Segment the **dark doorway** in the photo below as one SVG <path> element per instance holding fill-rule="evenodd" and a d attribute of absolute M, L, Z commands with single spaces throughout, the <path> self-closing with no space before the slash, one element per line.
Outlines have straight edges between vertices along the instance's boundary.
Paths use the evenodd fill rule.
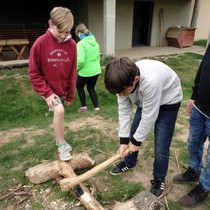
<path fill-rule="evenodd" d="M 35 30 L 46 31 L 48 27 L 48 21 L 50 18 L 50 11 L 51 11 L 53 7 L 58 6 L 68 7 L 74 15 L 75 13 L 74 9 L 76 0 L 45 0 L 42 2 L 32 1 L 24 6 L 24 7 L 17 1 L 12 2 L 12 8 L 11 6 L 11 2 L 9 1 L 4 1 L 1 3 L 0 14 L 0 39 L 4 39 L 2 37 L 2 30 L 27 30 Z M 75 40 L 75 36 L 73 28 L 72 30 L 72 36 Z M 15 37 L 13 38 L 17 38 L 19 37 Z"/>
<path fill-rule="evenodd" d="M 1 22 L 0 24 L 10 25 L 11 24 L 24 24 L 39 23 L 43 23 L 48 25 L 48 21 L 50 16 L 50 12 L 53 7 L 56 6 L 64 6 L 70 8 L 72 11 L 73 5 L 73 1 L 67 0 L 45 0 L 41 2 L 37 1 L 32 1 L 29 3 L 25 4 L 25 6 L 21 5 L 20 2 L 16 1 L 13 2 L 9 1 L 5 1 L 1 2 L 1 9 L 0 18 Z M 11 6 L 12 3 L 12 8 Z"/>
<path fill-rule="evenodd" d="M 153 1 L 135 1 L 134 4 L 133 23 L 133 28 L 132 43 L 132 47 L 138 46 L 141 45 L 150 45 L 150 41 L 151 29 L 152 21 L 153 5 Z"/>

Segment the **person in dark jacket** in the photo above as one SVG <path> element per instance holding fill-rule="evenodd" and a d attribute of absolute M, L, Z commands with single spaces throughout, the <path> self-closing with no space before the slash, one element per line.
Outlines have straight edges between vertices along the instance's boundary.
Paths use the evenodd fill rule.
<path fill-rule="evenodd" d="M 206 161 L 206 165 L 203 169 L 203 164 L 202 160 L 204 147 L 204 143 L 208 136 L 208 141 L 210 138 L 210 44 L 207 49 L 200 65 L 194 80 L 194 85 L 192 94 L 191 98 L 188 103 L 187 111 L 190 115 L 190 123 L 188 143 L 189 157 L 189 167 L 184 173 L 174 176 L 173 181 L 174 183 L 181 184 L 188 183 L 193 181 L 195 182 L 199 181 L 199 183 L 188 193 L 181 198 L 179 200 L 180 205 L 187 208 L 192 208 L 200 204 L 207 199 L 210 189 L 210 146 L 208 146 L 207 156 Z"/>

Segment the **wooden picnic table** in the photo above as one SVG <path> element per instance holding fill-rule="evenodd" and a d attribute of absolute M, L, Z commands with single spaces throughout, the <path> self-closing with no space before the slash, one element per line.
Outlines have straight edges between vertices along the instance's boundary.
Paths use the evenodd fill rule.
<path fill-rule="evenodd" d="M 23 56 L 24 51 L 26 47 L 29 43 L 29 40 L 27 39 L 0 39 L 0 55 L 4 49 L 4 47 L 8 46 L 14 51 L 17 56 L 17 60 L 22 59 L 24 59 Z"/>

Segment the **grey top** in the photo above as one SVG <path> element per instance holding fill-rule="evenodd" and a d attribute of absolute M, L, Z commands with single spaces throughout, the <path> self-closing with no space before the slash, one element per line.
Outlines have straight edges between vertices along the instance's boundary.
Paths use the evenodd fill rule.
<path fill-rule="evenodd" d="M 152 128 L 158 116 L 160 105 L 169 105 L 176 104 L 182 101 L 183 95 L 180 80 L 176 73 L 168 66 L 160 61 L 152 60 L 145 60 L 136 61 L 136 65 L 140 68 L 140 80 L 138 86 L 133 93 L 127 96 L 121 96 L 117 95 L 119 107 L 118 106 L 119 122 L 119 137 L 129 138 L 130 133 L 130 129 L 132 121 L 132 114 L 133 104 L 142 107 L 142 118 L 138 127 L 133 137 L 134 137 L 136 141 L 141 142 L 146 139 L 148 134 Z"/>

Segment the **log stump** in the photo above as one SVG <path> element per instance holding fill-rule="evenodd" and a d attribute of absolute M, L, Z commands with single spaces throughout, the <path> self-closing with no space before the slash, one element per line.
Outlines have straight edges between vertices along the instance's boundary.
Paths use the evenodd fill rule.
<path fill-rule="evenodd" d="M 25 174 L 29 179 L 32 183 L 39 184 L 46 182 L 46 181 L 54 179 L 58 177 L 59 176 L 60 166 L 59 160 L 54 160 L 56 161 L 46 161 L 33 167 L 28 169 L 25 173 Z M 74 155 L 71 160 L 67 161 L 66 162 L 70 165 L 73 170 L 78 169 L 82 169 L 91 167 L 94 165 L 95 161 L 94 161 L 90 158 L 88 154 L 84 153 L 79 153 L 81 154 Z"/>

